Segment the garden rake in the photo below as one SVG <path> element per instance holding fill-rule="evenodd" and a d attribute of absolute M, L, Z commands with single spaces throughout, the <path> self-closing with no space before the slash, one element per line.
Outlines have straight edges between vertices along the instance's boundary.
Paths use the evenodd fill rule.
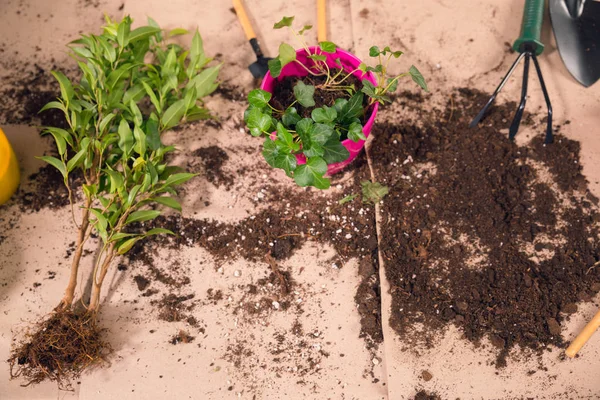
<path fill-rule="evenodd" d="M 526 102 L 530 61 L 533 61 L 540 83 L 547 107 L 548 114 L 545 143 L 553 143 L 552 122 L 552 107 L 537 58 L 544 50 L 544 46 L 540 39 L 541 28 L 543 23 L 544 4 L 545 0 L 525 0 L 524 10 L 520 36 L 513 44 L 513 49 L 520 53 L 501 82 L 496 89 L 486 104 L 470 124 L 471 128 L 476 126 L 481 120 L 520 62 L 524 59 L 524 69 L 520 103 L 510 126 L 509 133 L 509 139 L 514 140 L 520 125 Z"/>

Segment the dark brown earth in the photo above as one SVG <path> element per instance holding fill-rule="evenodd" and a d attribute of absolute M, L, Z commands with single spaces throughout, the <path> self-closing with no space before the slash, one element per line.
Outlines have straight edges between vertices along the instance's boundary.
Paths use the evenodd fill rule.
<path fill-rule="evenodd" d="M 382 251 L 393 300 L 391 326 L 408 341 L 414 323 L 423 323 L 433 332 L 447 324 L 454 324 L 462 330 L 466 338 L 476 343 L 486 336 L 499 348 L 498 366 L 505 366 L 507 352 L 516 345 L 540 350 L 549 345 L 565 346 L 559 327 L 566 316 L 560 310 L 572 311 L 574 303 L 591 298 L 598 290 L 600 268 L 593 268 L 600 259 L 597 200 L 589 191 L 579 163 L 579 144 L 559 134 L 554 145 L 544 145 L 540 134 L 527 146 L 517 146 L 498 131 L 509 124 L 514 110 L 513 104 L 494 106 L 482 127 L 468 129 L 471 116 L 487 99 L 487 95 L 469 90 L 458 90 L 446 108 L 432 112 L 416 111 L 415 120 L 406 119 L 398 123 L 380 123 L 376 125 L 372 156 L 378 180 L 390 187 L 390 195 L 384 200 L 383 211 Z M 539 164 L 548 170 L 554 188 L 540 171 Z M 418 111 L 422 104 L 417 100 L 406 105 Z M 567 208 L 558 200 L 563 195 L 572 205 Z"/>
<path fill-rule="evenodd" d="M 217 146 L 209 146 L 200 148 L 192 152 L 193 159 L 188 162 L 189 166 L 188 171 L 195 173 L 200 173 L 217 188 L 223 185 L 229 190 L 234 182 L 234 177 L 223 170 L 223 165 L 229 160 L 229 156 L 224 150 Z"/>

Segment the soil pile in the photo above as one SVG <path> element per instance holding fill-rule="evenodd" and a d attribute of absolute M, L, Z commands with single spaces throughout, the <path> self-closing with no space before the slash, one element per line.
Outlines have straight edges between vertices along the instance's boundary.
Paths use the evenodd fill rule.
<path fill-rule="evenodd" d="M 466 338 L 476 343 L 485 336 L 500 350 L 497 366 L 505 365 L 505 357 L 515 344 L 538 350 L 550 344 L 562 346 L 561 323 L 567 313 L 573 312 L 578 301 L 590 299 L 600 288 L 600 259 L 597 200 L 588 190 L 579 161 L 579 144 L 558 134 L 553 145 L 544 145 L 541 136 L 534 138 L 531 144 L 521 147 L 511 142 L 500 129 L 507 127 L 515 108 L 512 103 L 494 107 L 482 125 L 474 129 L 467 128 L 471 118 L 487 99 L 485 94 L 468 90 L 458 90 L 445 108 L 426 113 L 420 97 L 403 100 L 404 107 L 413 110 L 416 119 L 376 125 L 373 158 L 378 180 L 390 187 L 390 194 L 383 202 L 382 252 L 393 298 L 391 326 L 408 340 L 410 330 L 423 323 L 426 331 L 452 322 L 462 329 Z"/>

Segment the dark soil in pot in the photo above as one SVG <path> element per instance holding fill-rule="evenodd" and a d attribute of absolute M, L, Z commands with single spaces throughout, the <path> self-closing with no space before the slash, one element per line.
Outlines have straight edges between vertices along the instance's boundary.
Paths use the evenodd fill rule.
<path fill-rule="evenodd" d="M 411 329 L 417 323 L 425 324 L 432 334 L 447 324 L 456 324 L 467 339 L 476 343 L 486 336 L 498 350 L 497 366 L 504 366 L 506 354 L 516 345 L 541 351 L 548 345 L 564 346 L 560 324 L 576 307 L 577 302 L 589 299 L 600 290 L 600 268 L 595 268 L 600 258 L 597 199 L 589 191 L 579 163 L 579 143 L 558 134 L 554 144 L 545 146 L 540 135 L 525 147 L 514 144 L 499 130 L 507 127 L 515 108 L 513 104 L 496 106 L 481 127 L 468 129 L 473 110 L 479 109 L 488 96 L 471 90 L 453 92 L 447 108 L 426 112 L 420 100 L 406 100 L 405 105 L 415 111 L 415 119 L 376 124 L 372 156 L 378 180 L 391 188 L 383 206 L 382 252 L 393 299 L 391 326 L 409 342 Z"/>

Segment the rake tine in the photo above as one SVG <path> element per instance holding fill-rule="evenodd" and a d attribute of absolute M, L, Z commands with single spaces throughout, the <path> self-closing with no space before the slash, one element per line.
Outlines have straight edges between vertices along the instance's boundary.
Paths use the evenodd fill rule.
<path fill-rule="evenodd" d="M 505 85 L 512 74 L 521 60 L 525 55 L 525 53 L 521 53 L 514 62 L 507 73 L 486 104 L 472 121 L 469 126 L 471 128 L 475 127 L 480 121 L 483 117 L 499 93 Z"/>
<path fill-rule="evenodd" d="M 553 143 L 552 120 L 553 112 L 551 103 L 542 74 L 536 55 L 532 52 L 532 57 L 534 64 L 540 83 L 544 97 L 547 107 L 548 112 L 546 134 L 545 143 L 548 144 Z"/>
<path fill-rule="evenodd" d="M 509 132 L 509 139 L 514 140 L 519 128 L 522 117 L 526 103 L 526 99 L 528 86 L 528 81 L 529 67 L 531 52 L 524 52 L 525 56 L 525 60 L 524 67 L 522 88 L 521 97 L 519 107 L 516 112 L 510 127 Z"/>

